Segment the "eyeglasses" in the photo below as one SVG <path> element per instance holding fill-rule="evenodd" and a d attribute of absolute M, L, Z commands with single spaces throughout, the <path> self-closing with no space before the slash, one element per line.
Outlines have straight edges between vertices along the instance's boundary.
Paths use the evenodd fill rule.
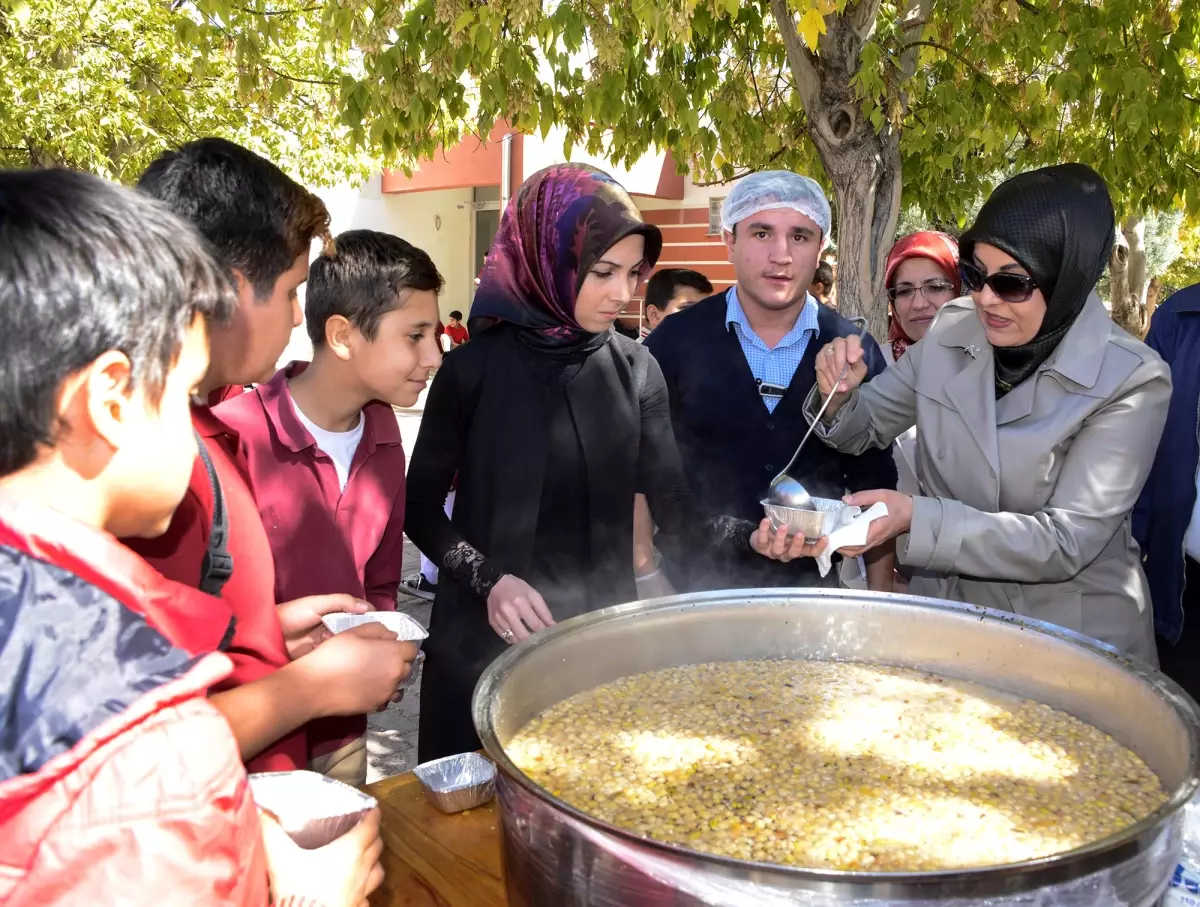
<path fill-rule="evenodd" d="M 954 294 L 955 289 L 953 284 L 947 281 L 935 279 L 924 282 L 920 286 L 908 285 L 902 285 L 898 287 L 888 288 L 887 293 L 890 300 L 894 302 L 899 301 L 907 302 L 915 298 L 915 294 L 919 291 L 928 302 L 944 302 L 949 300 Z"/>
<path fill-rule="evenodd" d="M 1027 302 L 1038 288 L 1035 281 L 1029 276 L 1001 271 L 988 274 L 980 267 L 969 261 L 960 261 L 959 270 L 964 286 L 971 292 L 979 292 L 987 285 L 1000 300 L 1011 303 Z"/>

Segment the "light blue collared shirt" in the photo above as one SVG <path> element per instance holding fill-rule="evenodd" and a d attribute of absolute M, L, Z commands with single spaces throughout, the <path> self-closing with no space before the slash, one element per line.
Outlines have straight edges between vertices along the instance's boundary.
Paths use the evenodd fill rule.
<path fill-rule="evenodd" d="M 806 294 L 806 302 L 793 327 L 773 348 L 769 348 L 750 326 L 740 302 L 735 285 L 727 291 L 726 324 L 733 327 L 754 378 L 763 384 L 787 388 L 810 343 L 818 337 L 818 304 L 810 294 Z M 765 396 L 761 398 L 769 411 L 773 413 L 781 397 Z"/>

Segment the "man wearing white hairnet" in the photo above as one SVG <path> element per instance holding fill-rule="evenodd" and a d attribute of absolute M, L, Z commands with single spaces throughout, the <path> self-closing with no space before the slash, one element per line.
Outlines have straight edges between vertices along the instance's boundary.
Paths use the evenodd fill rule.
<path fill-rule="evenodd" d="M 816 181 L 784 170 L 749 175 L 734 186 L 722 207 L 723 234 L 737 284 L 669 318 L 644 341 L 661 365 L 669 391 L 672 421 L 689 482 L 707 515 L 730 514 L 753 521 L 763 518 L 761 503 L 772 478 L 785 466 L 807 429 L 802 406 L 815 381 L 814 356 L 832 338 L 856 333 L 856 327 L 807 293 L 830 233 L 830 204 Z M 717 561 L 693 563 L 666 538 L 661 543 L 675 588 L 702 589 L 836 585 L 838 570 L 821 579 L 815 560 L 806 557 L 785 564 L 755 557 L 749 551 Z M 791 472 L 816 497 L 841 498 L 846 492 L 896 486 L 896 470 L 889 450 L 871 451 L 855 458 L 810 442 Z M 867 563 L 867 582 L 872 589 L 892 589 L 893 552 L 883 550 Z M 876 342 L 868 336 L 862 340 L 871 377 L 887 367 Z"/>

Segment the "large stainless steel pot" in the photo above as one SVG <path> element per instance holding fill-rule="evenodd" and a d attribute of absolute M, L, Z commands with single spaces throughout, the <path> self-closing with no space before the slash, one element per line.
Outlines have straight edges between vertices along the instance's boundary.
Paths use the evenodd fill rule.
<path fill-rule="evenodd" d="M 964 605 L 926 599 L 829 590 L 749 590 L 682 596 L 615 607 L 564 622 L 500 657 L 484 674 L 474 694 L 474 721 L 484 747 L 498 765 L 508 892 L 513 907 L 746 905 L 764 907 L 776 904 L 833 905 L 1088 905 L 1152 905 L 1161 894 L 1179 856 L 1181 811 L 1197 787 L 1200 717 L 1196 704 L 1168 679 L 1094 641 L 1062 629 Z M 753 658 L 803 658 L 866 661 L 911 667 L 978 682 L 1058 707 L 1100 728 L 1135 751 L 1160 777 L 1171 798 L 1160 810 L 1120 834 L 1053 858 L 981 870 L 925 873 L 871 873 L 806 870 L 734 860 L 649 841 L 580 812 L 533 783 L 507 757 L 504 746 L 531 717 L 571 695 L 633 673 L 687 664 Z"/>

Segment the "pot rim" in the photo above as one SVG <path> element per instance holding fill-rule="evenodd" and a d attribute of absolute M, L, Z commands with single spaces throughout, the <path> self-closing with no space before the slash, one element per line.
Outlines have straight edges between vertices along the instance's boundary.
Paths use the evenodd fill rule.
<path fill-rule="evenodd" d="M 496 763 L 502 774 L 537 798 L 590 827 L 669 858 L 708 863 L 726 871 L 761 874 L 807 883 L 807 888 L 844 890 L 851 885 L 865 894 L 891 894 L 936 888 L 943 893 L 964 892 L 981 895 L 1017 893 L 1082 877 L 1113 865 L 1149 848 L 1161 831 L 1160 826 L 1188 803 L 1200 785 L 1200 708 L 1178 684 L 1148 665 L 1103 642 L 1053 624 L 979 606 L 902 594 L 840 589 L 808 588 L 723 590 L 679 595 L 618 605 L 581 615 L 550 627 L 505 652 L 488 666 L 475 688 L 472 707 L 474 725 L 487 755 Z M 553 795 L 529 778 L 512 762 L 494 730 L 495 692 L 526 655 L 584 628 L 637 616 L 684 609 L 727 607 L 798 596 L 809 598 L 836 598 L 900 603 L 982 620 L 1014 624 L 1114 660 L 1161 695 L 1171 705 L 1185 725 L 1191 742 L 1186 776 L 1159 809 L 1117 833 L 1075 849 L 1027 861 L 975 868 L 916 872 L 845 871 L 787 866 L 717 855 L 645 837 L 595 817 Z"/>

